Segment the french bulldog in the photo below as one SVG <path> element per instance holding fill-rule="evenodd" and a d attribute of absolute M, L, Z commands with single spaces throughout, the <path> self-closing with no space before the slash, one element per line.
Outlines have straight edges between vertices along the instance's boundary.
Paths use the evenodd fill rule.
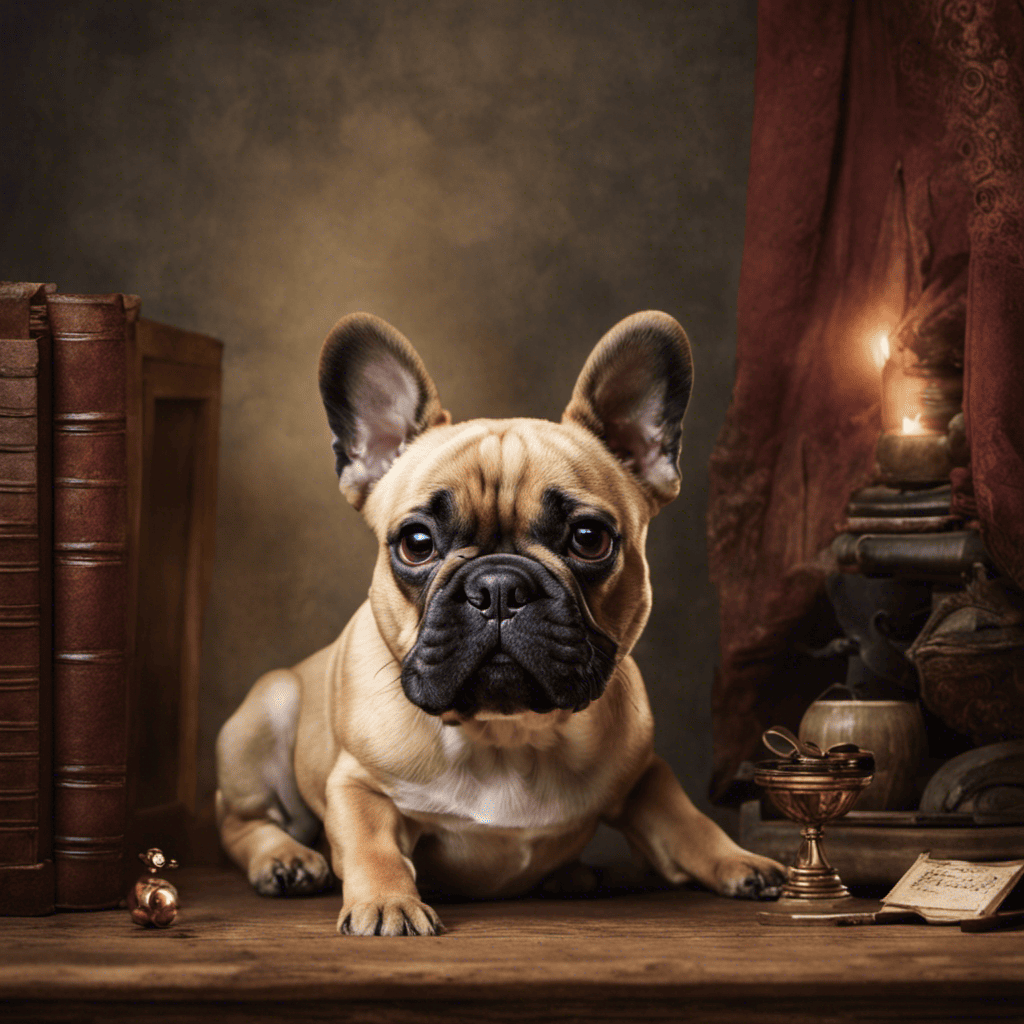
<path fill-rule="evenodd" d="M 369 595 L 334 643 L 295 666 L 263 675 L 219 733 L 217 815 L 223 846 L 260 894 L 291 895 L 320 890 L 329 879 L 329 864 L 312 846 L 322 823 L 334 872 L 343 885 L 338 930 L 345 935 L 435 935 L 443 930 L 436 912 L 421 899 L 417 883 L 464 895 L 497 897 L 524 893 L 577 860 L 602 820 L 621 830 L 632 847 L 672 884 L 693 880 L 725 896 L 766 899 L 777 895 L 785 877 L 780 864 L 742 849 L 692 804 L 667 764 L 654 753 L 652 716 L 641 674 L 630 654 L 649 616 L 652 595 L 644 549 L 648 521 L 680 491 L 679 451 L 692 378 L 691 350 L 683 328 L 667 314 L 650 311 L 632 315 L 611 329 L 588 357 L 560 423 L 524 418 L 452 423 L 418 354 L 396 328 L 366 313 L 347 315 L 329 333 L 320 355 L 319 376 L 342 494 L 362 513 L 377 539 L 378 553 Z"/>

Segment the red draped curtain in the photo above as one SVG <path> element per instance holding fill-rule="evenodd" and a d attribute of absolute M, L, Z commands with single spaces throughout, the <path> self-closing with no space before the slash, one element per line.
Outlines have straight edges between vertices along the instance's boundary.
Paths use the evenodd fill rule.
<path fill-rule="evenodd" d="M 710 561 L 721 602 L 721 660 L 713 691 L 714 793 L 722 794 L 742 761 L 758 753 L 762 730 L 810 699 L 793 674 L 792 646 L 820 598 L 825 578 L 833 569 L 828 552 L 851 491 L 870 482 L 880 424 L 880 373 L 871 344 L 881 331 L 891 331 L 921 293 L 962 273 L 966 290 L 965 413 L 971 457 L 970 469 L 954 471 L 954 505 L 976 519 L 994 562 L 1021 586 L 1024 580 L 1024 9 L 1017 0 L 760 0 L 754 122 L 739 305 L 736 381 L 728 417 L 711 460 Z"/>

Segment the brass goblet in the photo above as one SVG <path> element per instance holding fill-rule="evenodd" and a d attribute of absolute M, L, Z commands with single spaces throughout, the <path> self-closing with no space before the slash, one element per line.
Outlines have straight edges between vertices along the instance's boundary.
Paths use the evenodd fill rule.
<path fill-rule="evenodd" d="M 788 818 L 802 824 L 802 840 L 794 865 L 789 868 L 787 881 L 781 893 L 781 899 L 814 900 L 833 900 L 849 897 L 849 891 L 825 856 L 822 846 L 823 825 L 840 817 L 852 808 L 858 796 L 872 781 L 875 763 L 873 754 L 846 742 L 822 751 L 814 744 L 800 740 L 784 727 L 775 727 L 764 732 L 764 743 L 780 758 L 755 764 L 754 780 L 765 788 L 773 804 Z M 789 748 L 781 750 L 776 745 L 780 739 Z"/>

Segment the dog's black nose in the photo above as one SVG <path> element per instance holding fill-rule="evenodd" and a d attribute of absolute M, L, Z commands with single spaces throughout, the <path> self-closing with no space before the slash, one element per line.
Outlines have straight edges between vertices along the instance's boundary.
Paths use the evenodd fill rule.
<path fill-rule="evenodd" d="M 500 621 L 511 618 L 519 609 L 534 600 L 538 595 L 538 587 L 530 574 L 517 566 L 498 562 L 481 561 L 479 565 L 471 568 L 464 578 L 463 587 L 468 603 L 480 611 L 484 618 Z"/>

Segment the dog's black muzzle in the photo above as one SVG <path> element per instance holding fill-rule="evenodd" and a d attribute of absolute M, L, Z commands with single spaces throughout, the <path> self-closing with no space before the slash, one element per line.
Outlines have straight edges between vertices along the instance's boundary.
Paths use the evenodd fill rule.
<path fill-rule="evenodd" d="M 574 594 L 537 560 L 514 554 L 494 554 L 476 557 L 457 570 L 433 596 L 426 609 L 416 643 L 404 660 L 401 679 L 407 698 L 433 716 L 453 710 L 468 718 L 480 710 L 508 714 L 529 710 L 543 712 L 557 709 L 580 710 L 601 695 L 614 667 L 616 643 L 587 623 Z"/>

